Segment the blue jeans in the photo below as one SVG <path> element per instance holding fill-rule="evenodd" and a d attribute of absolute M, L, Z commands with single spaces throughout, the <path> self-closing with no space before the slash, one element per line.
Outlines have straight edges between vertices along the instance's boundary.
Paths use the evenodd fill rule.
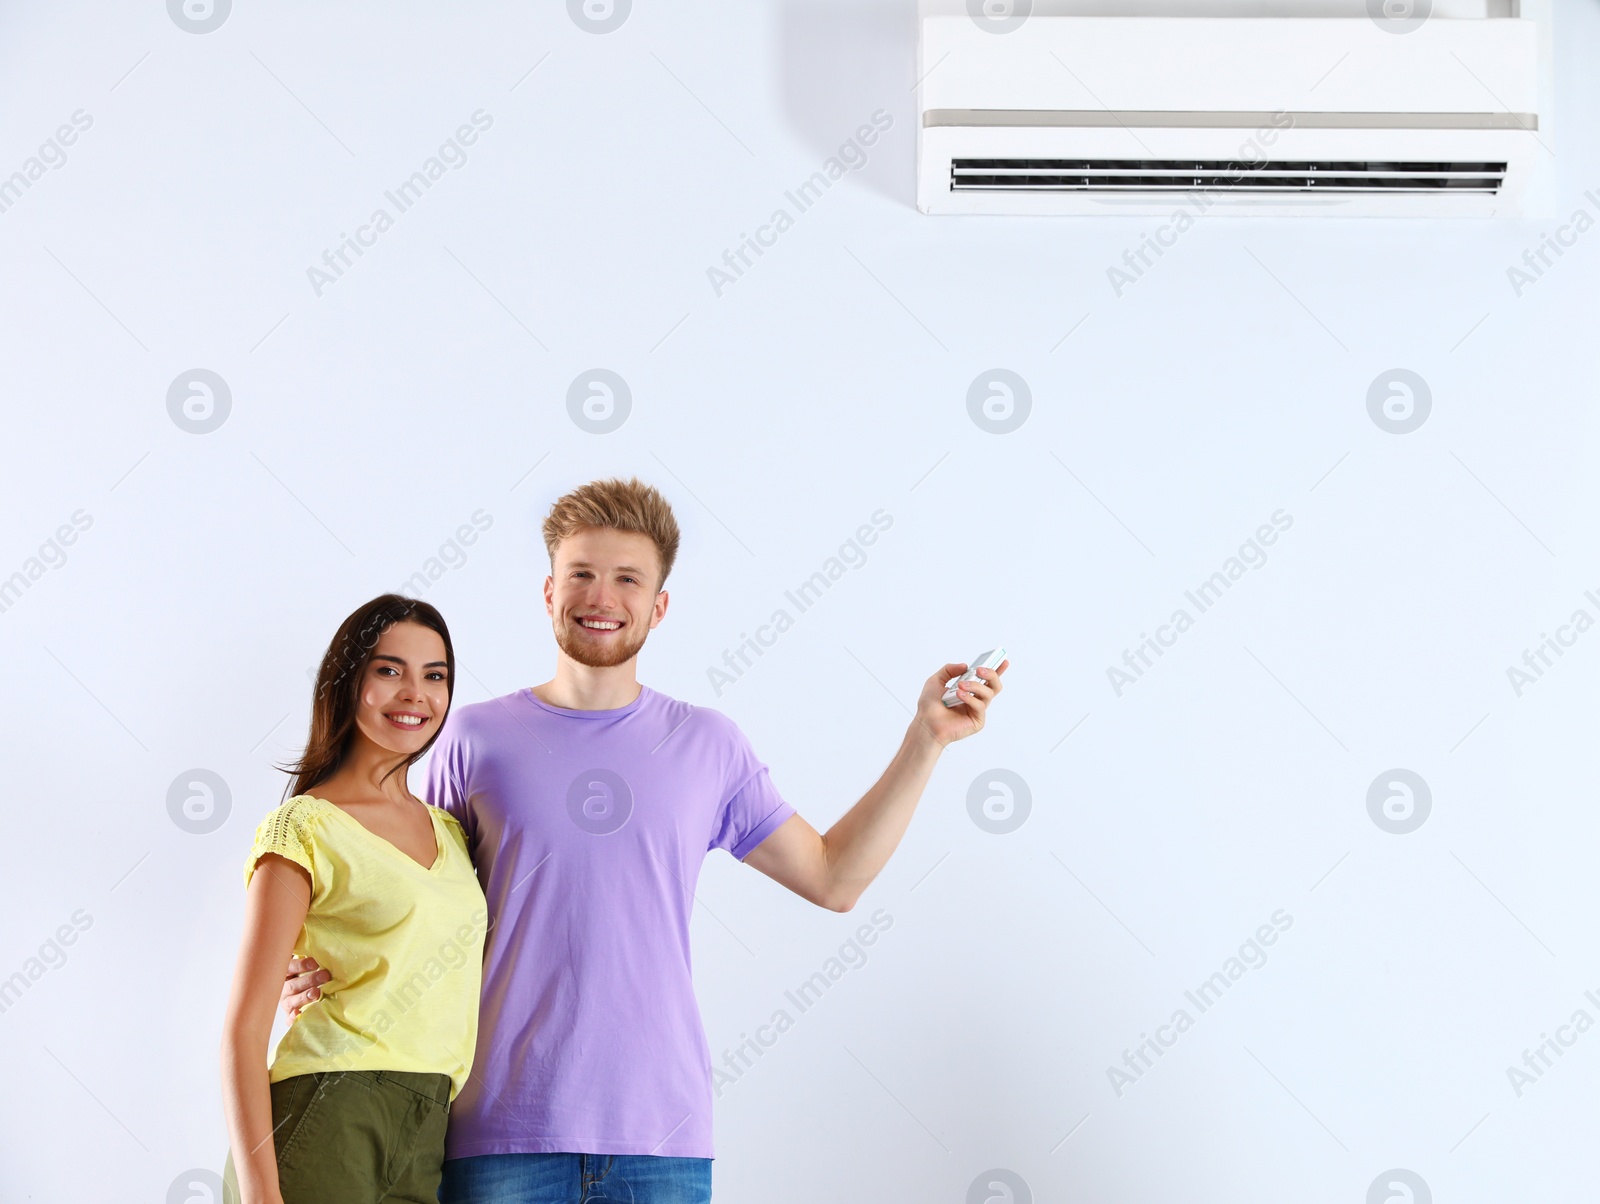
<path fill-rule="evenodd" d="M 441 1204 L 708 1204 L 711 1199 L 712 1159 L 662 1156 L 523 1153 L 486 1155 L 444 1161 L 439 1197 Z"/>

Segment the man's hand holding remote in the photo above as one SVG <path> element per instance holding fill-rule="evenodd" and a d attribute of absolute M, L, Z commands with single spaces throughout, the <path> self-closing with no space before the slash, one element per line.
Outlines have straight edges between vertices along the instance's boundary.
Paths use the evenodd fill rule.
<path fill-rule="evenodd" d="M 982 730 L 988 706 L 1002 688 L 1000 678 L 1009 664 L 1009 657 L 994 668 L 971 668 L 979 679 L 956 682 L 956 705 L 946 705 L 943 700 L 950 679 L 969 672 L 969 665 L 964 663 L 947 664 L 924 685 L 917 707 L 916 720 L 941 747 Z"/>
<path fill-rule="evenodd" d="M 942 698 L 949 682 L 970 668 L 966 663 L 948 663 L 924 682 L 914 715 L 897 753 L 878 781 L 822 835 L 798 814 L 792 815 L 743 861 L 807 900 L 835 911 L 849 911 L 885 865 L 902 838 L 944 747 L 983 729 L 987 708 L 999 692 L 1008 660 L 995 669 L 977 669 L 979 679 L 960 683 L 957 705 L 947 707 Z"/>

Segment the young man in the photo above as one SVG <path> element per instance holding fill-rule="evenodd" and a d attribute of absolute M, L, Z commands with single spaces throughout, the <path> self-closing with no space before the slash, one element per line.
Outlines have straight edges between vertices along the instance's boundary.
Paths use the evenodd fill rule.
<path fill-rule="evenodd" d="M 966 664 L 945 664 L 924 682 L 913 721 L 881 779 L 823 835 L 785 803 L 739 728 L 720 712 L 667 698 L 637 681 L 637 654 L 669 608 L 664 585 L 678 551 L 679 529 L 663 495 L 636 479 L 594 481 L 558 499 L 543 526 L 552 569 L 543 590 L 559 652 L 555 677 L 542 685 L 453 710 L 429 760 L 428 795 L 463 824 L 488 906 L 479 1037 L 473 1073 L 451 1109 L 441 1201 L 445 1204 L 584 1204 L 605 1199 L 647 1204 L 699 1204 L 711 1198 L 713 1070 L 691 981 L 689 924 L 698 872 L 709 849 L 721 847 L 815 905 L 848 912 L 897 847 L 944 746 L 980 731 L 1007 664 L 962 688 L 960 705 L 947 709 L 940 695 Z M 307 959 L 291 963 L 282 1004 L 290 1015 L 316 999 L 330 973 Z"/>

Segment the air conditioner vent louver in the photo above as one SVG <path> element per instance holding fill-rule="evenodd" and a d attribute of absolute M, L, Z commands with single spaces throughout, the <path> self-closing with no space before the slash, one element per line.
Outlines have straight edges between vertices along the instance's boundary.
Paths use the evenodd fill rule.
<path fill-rule="evenodd" d="M 1494 194 L 1501 190 L 1507 167 L 1505 162 L 1405 162 L 1346 160 L 1293 160 L 1244 163 L 1216 160 L 1138 159 L 953 158 L 949 187 L 958 192 L 1086 192 L 1090 193 L 1224 191 L 1232 193 L 1372 193 L 1453 191 Z"/>

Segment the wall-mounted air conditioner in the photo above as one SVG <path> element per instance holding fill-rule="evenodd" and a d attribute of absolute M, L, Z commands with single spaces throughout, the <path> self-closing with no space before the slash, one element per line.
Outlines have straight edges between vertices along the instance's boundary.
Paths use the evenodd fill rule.
<path fill-rule="evenodd" d="M 1014 0 L 922 0 L 918 68 L 918 208 L 931 214 L 1171 214 L 1179 203 L 1220 214 L 1514 216 L 1531 167 L 1551 149 L 1540 138 L 1538 24 L 1517 16 L 1511 0 L 1430 0 L 1382 0 Z"/>

